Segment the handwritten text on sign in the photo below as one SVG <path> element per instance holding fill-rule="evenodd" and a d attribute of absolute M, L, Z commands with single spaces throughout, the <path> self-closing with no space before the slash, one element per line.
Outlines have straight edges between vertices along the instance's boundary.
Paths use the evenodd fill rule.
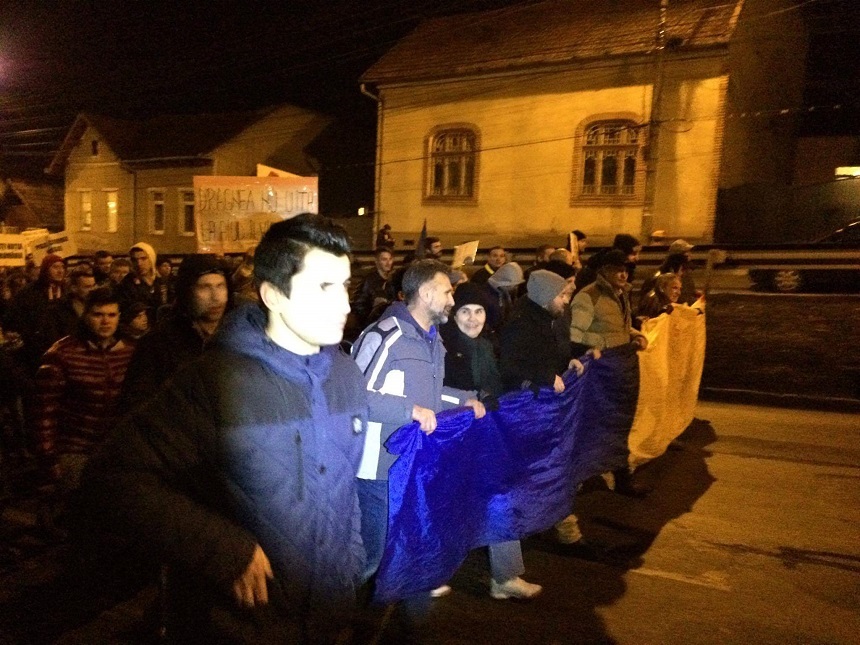
<path fill-rule="evenodd" d="M 318 212 L 318 179 L 313 177 L 284 178 L 280 177 L 217 177 L 201 176 L 194 178 L 195 198 L 195 215 L 197 227 L 198 251 L 206 253 L 225 253 L 244 252 L 248 247 L 256 244 L 272 223 L 286 219 L 303 212 Z"/>

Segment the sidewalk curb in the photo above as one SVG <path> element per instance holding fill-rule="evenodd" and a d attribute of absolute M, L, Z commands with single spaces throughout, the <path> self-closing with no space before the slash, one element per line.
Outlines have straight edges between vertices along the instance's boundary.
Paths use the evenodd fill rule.
<path fill-rule="evenodd" d="M 860 400 L 836 397 L 822 397 L 729 388 L 702 387 L 698 398 L 705 400 L 796 409 L 808 409 L 824 411 L 851 413 L 860 413 Z"/>

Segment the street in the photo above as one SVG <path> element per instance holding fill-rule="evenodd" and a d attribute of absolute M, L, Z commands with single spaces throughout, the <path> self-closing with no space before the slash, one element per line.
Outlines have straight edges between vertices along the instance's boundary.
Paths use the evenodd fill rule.
<path fill-rule="evenodd" d="M 524 543 L 527 580 L 544 585 L 544 593 L 531 603 L 492 600 L 487 593 L 489 578 L 485 553 L 474 551 L 452 581 L 453 594 L 434 602 L 424 633 L 429 641 L 450 644 L 486 643 L 525 644 L 620 643 L 852 643 L 860 631 L 860 453 L 856 415 L 792 410 L 703 402 L 697 407 L 697 419 L 664 456 L 645 467 L 637 476 L 655 489 L 645 500 L 626 498 L 598 488 L 581 494 L 576 507 L 585 536 L 607 548 L 602 562 L 590 562 L 563 554 L 550 535 L 532 537 Z M 71 595 L 54 588 L 60 550 L 47 547 L 6 570 L 0 582 L 2 593 L 1 643 L 144 643 L 136 626 L 155 597 L 152 588 L 102 613 L 62 605 Z M 373 623 L 380 643 L 402 642 L 387 614 L 380 613 Z"/>

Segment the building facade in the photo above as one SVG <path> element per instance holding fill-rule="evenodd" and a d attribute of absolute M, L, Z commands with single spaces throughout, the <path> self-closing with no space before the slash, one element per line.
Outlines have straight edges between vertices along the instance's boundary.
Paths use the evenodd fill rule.
<path fill-rule="evenodd" d="M 159 253 L 172 254 L 194 253 L 197 248 L 193 176 L 201 175 L 254 176 L 257 164 L 264 164 L 305 176 L 316 175 L 313 163 L 303 150 L 329 124 L 329 118 L 290 105 L 277 108 L 244 113 L 166 116 L 144 121 L 128 121 L 90 114 L 80 114 L 46 172 L 65 175 L 65 227 L 82 254 L 101 249 L 123 254 L 135 243 L 142 241 L 151 244 Z"/>
<path fill-rule="evenodd" d="M 791 130 L 781 122 L 751 134 L 747 123 L 727 118 L 734 105 L 746 105 L 765 95 L 771 103 L 798 104 L 802 82 L 802 28 L 787 30 L 779 47 L 770 38 L 754 48 L 755 20 L 743 29 L 744 41 L 732 41 L 746 17 L 768 14 L 767 30 L 782 19 L 777 1 L 670 0 L 667 13 L 660 14 L 660 2 L 551 0 L 538 3 L 428 21 L 399 43 L 363 75 L 363 82 L 377 93 L 379 105 L 376 204 L 378 222 L 391 224 L 396 239 L 416 237 L 423 223 L 448 246 L 477 238 L 483 247 L 499 244 L 522 247 L 563 240 L 572 228 L 585 230 L 596 243 L 608 243 L 616 233 L 627 232 L 647 240 L 650 231 L 661 229 L 669 235 L 703 242 L 712 240 L 718 190 L 724 181 L 742 182 L 754 174 L 790 173 L 791 160 L 782 163 L 782 149 L 791 150 Z M 788 80 L 759 68 L 781 57 L 801 59 Z M 779 161 L 764 166 L 763 151 Z"/>

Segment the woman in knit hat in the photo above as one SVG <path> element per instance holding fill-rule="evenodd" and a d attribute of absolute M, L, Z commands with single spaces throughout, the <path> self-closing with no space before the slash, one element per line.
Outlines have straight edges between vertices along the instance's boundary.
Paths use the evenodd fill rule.
<path fill-rule="evenodd" d="M 455 290 L 453 314 L 439 330 L 446 349 L 444 385 L 478 391 L 481 398 L 493 400 L 502 393 L 502 384 L 491 342 L 483 335 L 486 319 L 487 302 L 483 286 L 466 282 Z M 542 586 L 526 582 L 520 576 L 525 572 L 519 540 L 489 545 L 490 566 L 492 575 L 490 593 L 494 599 L 529 599 L 541 592 Z"/>

